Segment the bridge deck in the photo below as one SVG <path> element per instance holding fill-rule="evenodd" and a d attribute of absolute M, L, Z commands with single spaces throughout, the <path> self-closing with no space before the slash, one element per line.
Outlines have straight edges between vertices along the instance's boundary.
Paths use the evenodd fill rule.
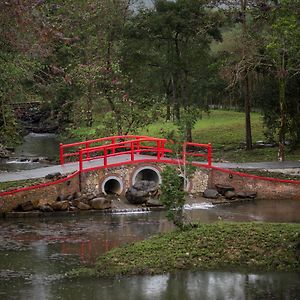
<path fill-rule="evenodd" d="M 69 163 L 62 165 L 56 165 L 48 167 L 44 167 L 36 169 L 20 171 L 18 172 L 0 173 L 0 182 L 4 182 L 21 180 L 42 178 L 49 174 L 59 172 L 64 175 L 79 170 L 79 165 L 78 161 L 73 163 Z M 214 163 L 213 166 L 222 168 L 227 169 L 234 169 L 238 168 L 243 169 L 281 169 L 300 168 L 300 161 L 294 161 L 290 162 L 271 162 L 249 163 Z M 117 156 L 108 158 L 108 164 L 113 164 L 125 162 L 131 159 L 129 154 L 124 154 Z M 103 166 L 103 159 L 94 159 L 96 160 L 88 161 L 83 164 L 84 169 L 98 167 Z M 135 154 L 134 157 L 135 161 L 153 160 L 154 156 L 140 155 Z"/>
<path fill-rule="evenodd" d="M 67 163 L 63 165 L 57 165 L 40 168 L 35 169 L 16 172 L 0 173 L 0 182 L 4 182 L 21 180 L 41 178 L 45 177 L 48 174 L 59 172 L 63 175 L 75 172 L 75 171 L 79 170 L 79 165 L 78 161 L 73 163 Z M 108 158 L 108 165 L 111 165 L 119 163 L 124 163 L 131 160 L 131 156 L 128 154 L 121 155 Z M 96 160 L 87 161 L 83 163 L 84 170 L 85 169 L 97 167 L 100 167 L 104 165 L 103 159 L 94 159 Z M 141 161 L 148 160 L 150 161 L 156 158 L 152 156 L 143 155 L 139 155 L 135 154 L 134 158 L 136 162 Z"/>

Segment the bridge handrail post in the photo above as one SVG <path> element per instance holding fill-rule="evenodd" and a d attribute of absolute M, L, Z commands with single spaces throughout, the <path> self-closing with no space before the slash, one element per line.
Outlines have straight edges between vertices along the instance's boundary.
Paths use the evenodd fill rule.
<path fill-rule="evenodd" d="M 59 149 L 60 157 L 60 164 L 63 165 L 64 163 L 64 156 L 63 143 L 60 143 Z"/>
<path fill-rule="evenodd" d="M 212 165 L 212 147 L 210 142 L 208 145 L 208 151 L 207 155 L 208 165 L 210 168 Z"/>
<path fill-rule="evenodd" d="M 107 147 L 104 147 L 103 151 L 104 153 L 103 159 L 104 167 L 108 166 L 107 165 Z"/>
<path fill-rule="evenodd" d="M 131 147 L 131 153 L 130 151 L 131 158 L 131 162 L 135 161 L 134 160 L 134 143 L 132 142 L 130 143 Z"/>
<path fill-rule="evenodd" d="M 140 154 L 140 143 L 139 139 L 141 138 L 138 138 L 138 140 L 136 144 L 137 144 L 137 154 Z"/>
<path fill-rule="evenodd" d="M 79 149 L 79 171 L 82 172 L 83 170 L 83 150 L 81 149 Z"/>
<path fill-rule="evenodd" d="M 161 145 L 161 141 L 159 140 L 156 141 L 157 145 L 157 160 L 160 160 L 160 155 L 161 147 L 160 149 Z"/>
<path fill-rule="evenodd" d="M 163 158 L 165 154 L 165 141 L 163 141 L 165 140 L 161 141 L 161 152 L 160 157 L 162 157 Z"/>
<path fill-rule="evenodd" d="M 115 144 L 115 138 L 112 138 L 111 141 L 112 144 L 114 145 Z M 112 154 L 115 154 L 115 146 L 114 146 L 112 148 Z"/>
<path fill-rule="evenodd" d="M 91 143 L 87 142 L 85 144 L 85 149 L 86 149 L 90 148 L 90 144 Z M 88 158 L 89 160 L 90 156 L 90 152 L 87 152 L 86 154 L 86 158 Z"/>

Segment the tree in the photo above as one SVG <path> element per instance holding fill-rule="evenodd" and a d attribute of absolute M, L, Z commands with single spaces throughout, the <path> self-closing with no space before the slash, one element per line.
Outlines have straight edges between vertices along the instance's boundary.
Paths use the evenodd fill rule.
<path fill-rule="evenodd" d="M 279 119 L 279 127 L 278 136 L 279 142 L 278 157 L 279 161 L 283 161 L 285 158 L 285 147 L 287 128 L 287 101 L 286 97 L 288 80 L 293 77 L 299 75 L 300 69 L 299 65 L 300 53 L 300 41 L 299 22 L 300 18 L 299 9 L 299 1 L 293 0 L 281 1 L 280 7 L 273 8 L 271 17 L 272 23 L 266 41 L 266 58 L 269 64 L 269 68 L 277 78 L 278 85 Z"/>
<path fill-rule="evenodd" d="M 0 127 L 1 131 L 0 138 L 0 142 L 9 143 L 13 143 L 17 135 L 17 127 L 12 104 L 19 101 L 26 102 L 27 99 L 40 99 L 38 94 L 35 89 L 35 71 L 40 68 L 40 62 L 49 52 L 49 46 L 48 42 L 51 35 L 48 27 L 42 22 L 42 18 L 39 12 L 39 5 L 33 0 L 27 1 L 4 1 L 0 3 L 0 64 L 1 68 L 0 77 Z"/>
<path fill-rule="evenodd" d="M 155 87 L 164 95 L 165 104 L 167 108 L 167 118 L 169 120 L 172 106 L 174 118 L 181 126 L 185 128 L 185 139 L 191 141 L 192 139 L 191 131 L 199 115 L 200 109 L 203 105 L 207 90 L 209 76 L 213 72 L 209 68 L 210 63 L 209 46 L 212 40 L 221 40 L 219 29 L 221 19 L 217 11 L 209 10 L 207 6 L 208 1 L 188 0 L 178 0 L 173 2 L 164 0 L 157 0 L 153 10 L 146 10 L 138 14 L 127 26 L 128 39 L 131 40 L 130 45 L 134 47 L 129 52 L 140 59 L 139 61 L 151 77 Z"/>

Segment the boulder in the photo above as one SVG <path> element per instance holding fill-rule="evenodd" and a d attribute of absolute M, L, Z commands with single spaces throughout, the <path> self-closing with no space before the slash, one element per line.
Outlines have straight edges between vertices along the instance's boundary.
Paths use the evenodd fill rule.
<path fill-rule="evenodd" d="M 78 202 L 77 207 L 78 209 L 83 210 L 89 210 L 91 207 L 89 205 L 82 202 Z"/>
<path fill-rule="evenodd" d="M 217 199 L 219 196 L 219 194 L 217 190 L 211 189 L 206 189 L 203 193 L 203 197 L 213 199 Z"/>
<path fill-rule="evenodd" d="M 234 191 L 228 190 L 230 191 L 226 191 L 225 196 L 225 198 L 230 200 L 236 198 L 236 193 Z"/>
<path fill-rule="evenodd" d="M 95 198 L 90 201 L 90 206 L 94 209 L 98 210 L 107 209 L 111 208 L 111 200 L 109 199 L 104 198 L 100 197 L 102 198 Z"/>
<path fill-rule="evenodd" d="M 32 202 L 31 201 L 27 201 L 21 204 L 20 205 L 21 210 L 25 212 L 34 210 L 35 208 Z"/>
<path fill-rule="evenodd" d="M 147 200 L 146 205 L 147 206 L 154 207 L 163 206 L 163 205 L 160 201 L 159 199 L 155 199 L 151 198 Z"/>
<path fill-rule="evenodd" d="M 155 182 L 151 181 L 142 180 L 137 182 L 131 187 L 127 190 L 125 196 L 128 201 L 132 204 L 142 204 L 146 203 L 149 197 L 152 197 L 157 194 L 158 188 L 157 184 Z"/>
<path fill-rule="evenodd" d="M 82 193 L 80 192 L 74 192 L 73 195 L 73 199 L 80 198 L 82 195 Z"/>
<path fill-rule="evenodd" d="M 72 202 L 75 203 L 81 202 L 86 204 L 89 205 L 89 201 L 86 195 L 82 195 L 82 196 L 73 200 Z M 75 206 L 77 206 L 76 204 Z"/>
<path fill-rule="evenodd" d="M 70 206 L 69 209 L 69 211 L 78 211 L 78 208 L 73 206 Z"/>
<path fill-rule="evenodd" d="M 142 181 L 137 181 L 133 186 L 136 190 L 149 192 L 153 192 L 157 191 L 158 187 L 156 183 L 154 181 L 140 180 Z"/>
<path fill-rule="evenodd" d="M 228 191 L 233 191 L 235 190 L 234 187 L 228 185 L 216 184 L 215 186 L 219 194 L 223 195 L 224 196 L 226 195 L 224 194 Z"/>
<path fill-rule="evenodd" d="M 89 201 L 95 198 L 96 196 L 93 194 L 88 194 L 87 197 L 86 197 L 88 201 Z"/>
<path fill-rule="evenodd" d="M 66 199 L 67 198 L 63 195 L 59 195 L 56 199 L 56 201 L 62 201 Z"/>
<path fill-rule="evenodd" d="M 67 210 L 69 206 L 69 202 L 67 201 L 56 201 L 58 202 L 53 202 L 51 205 L 52 208 L 56 211 L 63 211 Z"/>
<path fill-rule="evenodd" d="M 237 195 L 238 198 L 249 198 L 253 199 L 256 198 L 257 194 L 256 192 L 244 191 L 240 191 L 242 192 L 238 192 Z"/>
<path fill-rule="evenodd" d="M 39 208 L 40 211 L 43 212 L 53 212 L 54 211 L 52 207 L 49 205 L 40 205 Z"/>

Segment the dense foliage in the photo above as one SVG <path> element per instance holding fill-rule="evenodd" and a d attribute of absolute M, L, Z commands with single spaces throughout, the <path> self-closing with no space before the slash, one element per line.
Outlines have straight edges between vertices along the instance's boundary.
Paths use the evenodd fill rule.
<path fill-rule="evenodd" d="M 205 0 L 155 0 L 151 6 L 149 1 L 133 0 L 47 0 L 9 0 L 0 2 L 0 143 L 9 144 L 15 137 L 18 130 L 14 108 L 16 103 L 38 101 L 43 102 L 48 119 L 68 131 L 80 126 L 95 127 L 97 136 L 101 135 L 133 133 L 159 118 L 175 122 L 184 133 L 186 140 L 192 140 L 192 129 L 202 112 L 214 107 L 238 108 L 245 111 L 245 139 L 248 150 L 252 148 L 252 138 L 250 113 L 251 109 L 261 110 L 264 116 L 267 138 L 279 144 L 279 159 L 284 160 L 286 143 L 296 146 L 300 143 L 299 121 L 300 97 L 299 81 L 300 39 L 299 29 L 300 9 L 300 0 L 265 1 L 257 0 L 225 0 L 221 1 Z"/>

